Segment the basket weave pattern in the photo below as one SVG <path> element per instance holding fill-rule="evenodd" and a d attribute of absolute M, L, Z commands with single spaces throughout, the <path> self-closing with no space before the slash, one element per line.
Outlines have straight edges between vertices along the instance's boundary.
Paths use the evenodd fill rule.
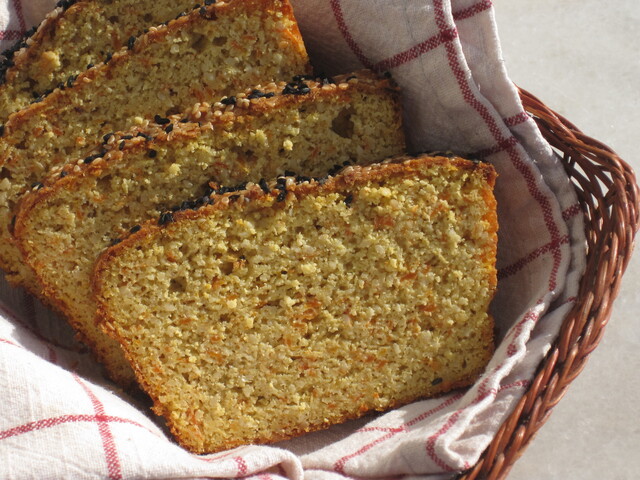
<path fill-rule="evenodd" d="M 638 231 L 640 219 L 639 191 L 632 169 L 607 146 L 585 135 L 570 122 L 550 109 L 528 92 L 520 89 L 520 95 L 525 109 L 536 121 L 543 135 L 562 157 L 565 169 L 573 183 L 584 215 L 587 244 L 587 266 L 580 283 L 578 298 L 563 323 L 558 338 L 541 364 L 528 390 L 499 430 L 475 466 L 457 477 L 461 480 L 505 478 L 514 462 L 521 456 L 525 448 L 548 418 L 554 406 L 560 401 L 569 385 L 583 369 L 589 355 L 599 344 L 610 315 L 613 302 L 618 292 L 622 276 L 630 259 L 635 235 Z"/>

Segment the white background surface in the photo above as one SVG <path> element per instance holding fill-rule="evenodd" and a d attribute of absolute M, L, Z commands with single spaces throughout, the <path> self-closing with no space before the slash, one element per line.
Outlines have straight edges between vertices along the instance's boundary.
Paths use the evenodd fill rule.
<path fill-rule="evenodd" d="M 610 146 L 640 173 L 640 3 L 636 0 L 613 0 L 609 3 L 598 0 L 493 0 L 506 66 L 512 80 L 541 99 L 545 104 L 566 117 L 588 135 Z M 591 356 L 584 371 L 571 385 L 567 393 L 511 472 L 508 480 L 574 480 L 634 480 L 640 478 L 640 296 L 640 255 L 636 252 L 627 271 L 602 342 Z"/>

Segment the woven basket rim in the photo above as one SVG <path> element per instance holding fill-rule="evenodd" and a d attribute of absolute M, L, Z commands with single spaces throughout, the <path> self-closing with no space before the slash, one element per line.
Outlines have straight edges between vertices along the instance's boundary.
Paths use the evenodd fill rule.
<path fill-rule="evenodd" d="M 504 479 L 513 465 L 549 417 L 554 406 L 560 401 L 570 384 L 583 369 L 590 354 L 599 344 L 610 316 L 613 302 L 617 295 L 622 277 L 631 257 L 635 237 L 640 225 L 639 188 L 632 168 L 608 146 L 584 134 L 568 120 L 551 109 L 529 92 L 519 88 L 519 94 L 525 109 L 536 122 L 543 136 L 561 156 L 565 169 L 575 188 L 583 214 L 587 241 L 587 265 L 580 282 L 579 292 L 573 307 L 563 322 L 558 337 L 538 367 L 537 371 L 527 390 L 498 431 L 475 465 L 459 475 L 459 479 Z"/>

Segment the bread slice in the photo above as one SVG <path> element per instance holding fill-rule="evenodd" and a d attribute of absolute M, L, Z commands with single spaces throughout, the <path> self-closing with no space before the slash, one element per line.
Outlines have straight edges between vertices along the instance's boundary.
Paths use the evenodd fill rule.
<path fill-rule="evenodd" d="M 162 27 L 154 28 L 130 45 L 130 49 L 118 53 L 106 64 L 97 66 L 80 75 L 70 88 L 57 89 L 42 101 L 13 115 L 5 126 L 3 140 L 0 144 L 0 265 L 7 273 L 7 278 L 14 283 L 29 284 L 32 280 L 27 270 L 22 267 L 18 253 L 9 240 L 8 231 L 13 206 L 25 189 L 41 180 L 51 167 L 79 157 L 99 144 L 105 134 L 145 124 L 145 118 L 179 112 L 192 107 L 195 102 L 209 101 L 241 91 L 253 85 L 275 79 L 285 80 L 298 73 L 307 73 L 310 67 L 291 7 L 287 0 L 230 0 L 201 8 Z"/>
<path fill-rule="evenodd" d="M 136 37 L 143 33 L 143 29 L 169 21 L 178 15 L 195 7 L 197 0 L 116 0 L 112 1 L 80 0 L 76 1 L 62 1 L 40 24 L 29 31 L 11 48 L 3 52 L 5 59 L 0 65 L 0 124 L 4 124 L 10 114 L 28 106 L 34 100 L 49 93 L 58 86 L 65 83 L 71 77 L 79 74 L 87 69 L 89 65 L 101 63 L 108 53 L 119 51 L 132 36 Z"/>
<path fill-rule="evenodd" d="M 274 177 L 287 169 L 311 175 L 324 175 L 336 163 L 377 161 L 404 151 L 398 93 L 388 80 L 364 72 L 346 82 L 339 78 L 334 83 L 311 81 L 272 85 L 234 97 L 235 105 L 217 104 L 218 108 L 198 107 L 189 112 L 190 118 L 201 123 L 182 123 L 180 116 L 160 120 L 162 124 L 151 126 L 136 136 L 108 137 L 102 151 L 67 167 L 24 198 L 17 216 L 14 234 L 28 264 L 34 267 L 48 300 L 65 314 L 119 382 L 133 379 L 133 375 L 123 378 L 126 363 L 116 343 L 98 330 L 94 323 L 96 307 L 89 293 L 91 269 L 100 251 L 137 224 L 190 197 L 206 195 L 208 180 L 231 184 Z M 228 97 L 223 103 L 232 103 Z"/>
<path fill-rule="evenodd" d="M 121 342 L 142 386 L 154 400 L 154 411 L 164 416 L 179 443 L 195 453 L 213 452 L 243 444 L 271 442 L 318 429 L 376 410 L 384 410 L 471 383 L 484 369 L 493 351 L 493 322 L 487 310 L 496 286 L 496 204 L 492 192 L 495 175 L 493 167 L 456 158 L 423 157 L 402 162 L 366 167 L 350 167 L 324 183 L 283 178 L 268 194 L 253 184 L 244 191 L 211 196 L 211 206 L 174 213 L 170 221 L 153 221 L 105 252 L 96 264 L 94 286 L 105 330 Z"/>

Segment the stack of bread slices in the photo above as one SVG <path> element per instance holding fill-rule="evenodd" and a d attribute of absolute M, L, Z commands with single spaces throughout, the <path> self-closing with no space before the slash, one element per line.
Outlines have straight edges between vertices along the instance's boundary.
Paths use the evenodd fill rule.
<path fill-rule="evenodd" d="M 31 35 L 5 54 L 0 91 L 2 118 L 0 145 L 0 265 L 13 285 L 25 287 L 65 316 L 114 381 L 129 390 L 137 385 L 148 393 L 181 445 L 196 453 L 212 452 L 242 444 L 273 442 L 473 383 L 493 353 L 492 320 L 487 311 L 496 286 L 496 206 L 492 191 L 496 175 L 491 166 L 449 155 L 405 156 L 399 92 L 392 79 L 361 71 L 331 78 L 313 74 L 288 0 L 231 0 L 201 4 L 160 0 L 153 2 L 79 0 L 63 2 Z"/>

